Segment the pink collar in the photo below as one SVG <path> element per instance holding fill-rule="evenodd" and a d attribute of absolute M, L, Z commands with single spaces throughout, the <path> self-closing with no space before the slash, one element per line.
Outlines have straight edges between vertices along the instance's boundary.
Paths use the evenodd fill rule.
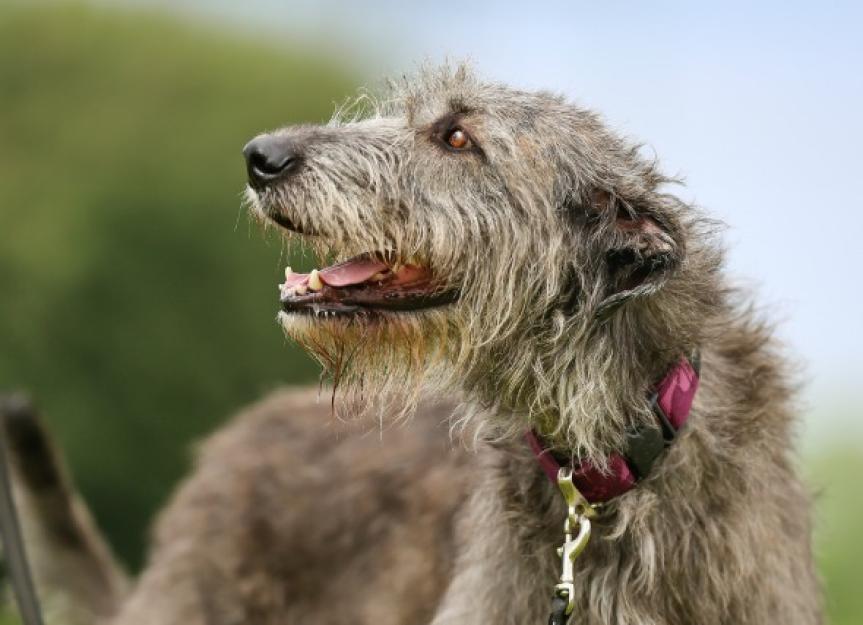
<path fill-rule="evenodd" d="M 609 458 L 608 471 L 602 471 L 587 460 L 573 468 L 573 484 L 590 503 L 600 503 L 608 501 L 632 489 L 640 479 L 646 478 L 654 464 L 665 448 L 671 444 L 688 419 L 695 394 L 699 385 L 698 360 L 697 356 L 691 360 L 682 357 L 651 392 L 651 403 L 658 422 L 654 425 L 644 425 L 627 433 L 627 444 L 624 452 L 613 452 Z M 541 467 L 551 481 L 556 484 L 561 462 L 543 443 L 538 434 L 532 429 L 524 434 Z"/>

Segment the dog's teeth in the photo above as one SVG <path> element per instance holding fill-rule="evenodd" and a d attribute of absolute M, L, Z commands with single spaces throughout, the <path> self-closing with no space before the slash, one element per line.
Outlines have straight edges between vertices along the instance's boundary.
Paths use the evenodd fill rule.
<path fill-rule="evenodd" d="M 285 276 L 286 280 L 289 280 L 293 274 L 292 270 L 293 269 L 289 266 L 285 268 Z"/>
<path fill-rule="evenodd" d="M 320 277 L 319 273 L 317 269 L 313 269 L 309 276 L 308 283 L 308 287 L 313 291 L 320 291 L 323 287 L 323 283 Z"/>
<path fill-rule="evenodd" d="M 402 268 L 402 264 L 400 262 L 396 262 L 391 267 L 391 272 L 396 273 Z"/>
<path fill-rule="evenodd" d="M 385 274 L 383 272 L 379 272 L 372 276 L 371 280 L 374 281 L 381 281 L 385 278 Z"/>
<path fill-rule="evenodd" d="M 307 289 L 306 285 L 299 285 L 293 290 L 295 295 L 304 295 L 307 293 Z"/>

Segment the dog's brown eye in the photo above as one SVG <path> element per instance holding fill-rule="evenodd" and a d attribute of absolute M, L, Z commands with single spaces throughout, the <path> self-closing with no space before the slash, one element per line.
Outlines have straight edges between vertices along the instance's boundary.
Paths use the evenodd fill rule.
<path fill-rule="evenodd" d="M 470 147 L 470 140 L 467 134 L 463 130 L 456 128 L 449 133 L 446 139 L 447 142 L 452 148 L 460 150 Z"/>

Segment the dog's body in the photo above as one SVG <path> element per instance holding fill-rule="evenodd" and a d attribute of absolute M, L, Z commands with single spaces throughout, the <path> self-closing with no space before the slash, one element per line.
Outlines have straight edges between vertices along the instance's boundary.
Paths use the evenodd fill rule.
<path fill-rule="evenodd" d="M 382 625 L 430 621 L 449 574 L 454 550 L 453 517 L 468 490 L 470 457 L 450 444 L 446 426 L 447 408 L 435 406 L 423 411 L 414 427 L 369 432 L 368 424 L 350 425 L 333 421 L 327 399 L 318 399 L 314 391 L 281 391 L 248 411 L 204 445 L 196 473 L 181 487 L 157 524 L 151 561 L 136 590 L 114 621 L 119 625 L 161 625 L 170 622 L 205 625 L 356 622 Z"/>
<path fill-rule="evenodd" d="M 647 392 L 683 354 L 701 353 L 702 381 L 686 426 L 654 468 L 636 487 L 609 502 L 593 522 L 593 537 L 575 566 L 575 622 L 594 625 L 819 624 L 821 603 L 810 548 L 809 502 L 794 470 L 792 389 L 769 332 L 725 283 L 711 225 L 690 207 L 659 189 L 666 178 L 590 114 L 547 94 L 531 94 L 478 82 L 465 72 L 442 70 L 399 90 L 367 119 L 284 131 L 258 139 L 246 148 L 255 211 L 340 256 L 364 253 L 310 275 L 288 273 L 282 292 L 283 327 L 327 365 L 348 394 L 336 396 L 337 406 L 356 406 L 361 398 L 381 416 L 421 409 L 406 429 L 384 429 L 379 440 L 346 438 L 333 449 L 307 420 L 309 397 L 273 399 L 212 441 L 199 468 L 162 517 L 152 563 L 114 620 L 124 625 L 270 623 L 465 623 L 479 620 L 520 625 L 545 621 L 557 575 L 565 507 L 557 488 L 547 480 L 521 436 L 532 427 L 558 452 L 606 468 L 610 454 L 623 450 L 628 430 L 654 423 Z M 429 425 L 451 413 L 476 444 L 471 451 L 440 451 L 446 440 Z M 456 408 L 428 407 L 417 400 L 426 386 L 436 393 L 464 394 Z"/>

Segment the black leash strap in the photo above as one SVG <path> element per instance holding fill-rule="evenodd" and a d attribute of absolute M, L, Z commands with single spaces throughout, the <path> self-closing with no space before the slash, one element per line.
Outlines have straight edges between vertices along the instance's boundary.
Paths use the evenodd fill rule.
<path fill-rule="evenodd" d="M 24 625 L 43 625 L 44 623 L 24 546 L 20 525 L 13 498 L 6 446 L 5 430 L 0 427 L 0 531 L 10 580 Z"/>

